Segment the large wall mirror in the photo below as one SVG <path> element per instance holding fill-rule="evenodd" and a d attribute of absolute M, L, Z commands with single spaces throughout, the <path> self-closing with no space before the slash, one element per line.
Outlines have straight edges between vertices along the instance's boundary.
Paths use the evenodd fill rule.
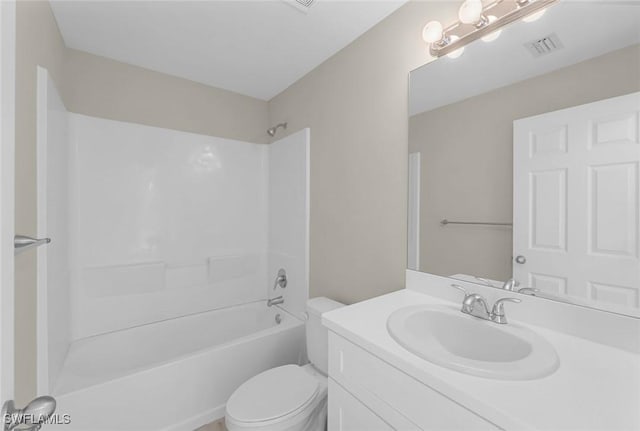
<path fill-rule="evenodd" d="M 469 45 L 459 58 L 441 57 L 410 73 L 409 142 L 408 267 L 416 270 L 632 316 L 640 317 L 640 44 L 640 4 L 607 0 L 592 2 L 558 2 L 535 22 L 516 22 L 504 28 L 498 38 L 490 42 L 479 40 Z"/>

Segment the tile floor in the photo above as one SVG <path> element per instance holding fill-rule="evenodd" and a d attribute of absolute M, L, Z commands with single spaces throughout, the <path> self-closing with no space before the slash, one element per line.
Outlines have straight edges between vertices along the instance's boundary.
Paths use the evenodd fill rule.
<path fill-rule="evenodd" d="M 219 420 L 203 426 L 194 431 L 227 431 L 227 430 L 224 423 L 224 418 Z"/>

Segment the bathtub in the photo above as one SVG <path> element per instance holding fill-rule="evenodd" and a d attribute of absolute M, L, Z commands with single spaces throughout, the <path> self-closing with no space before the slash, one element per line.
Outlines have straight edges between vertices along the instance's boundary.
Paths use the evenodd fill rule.
<path fill-rule="evenodd" d="M 79 340 L 71 345 L 53 394 L 58 402 L 57 415 L 70 415 L 71 424 L 44 426 L 44 430 L 119 431 L 191 431 L 204 424 L 223 417 L 226 400 L 239 385 L 252 376 L 269 368 L 290 363 L 301 363 L 304 359 L 304 323 L 279 307 L 267 308 L 265 301 L 260 301 L 160 322 Z"/>

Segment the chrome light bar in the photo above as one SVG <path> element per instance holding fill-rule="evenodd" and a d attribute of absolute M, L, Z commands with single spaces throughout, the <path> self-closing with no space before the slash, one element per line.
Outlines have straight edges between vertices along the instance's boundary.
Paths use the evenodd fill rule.
<path fill-rule="evenodd" d="M 454 53 L 473 41 L 490 35 L 498 31 L 502 27 L 513 22 L 524 19 L 542 11 L 560 0 L 497 0 L 486 6 L 482 6 L 481 0 L 466 0 L 460 8 L 460 14 L 461 20 L 443 29 L 439 22 L 435 21 L 429 22 L 423 30 L 424 41 L 430 44 L 430 55 L 437 57 Z M 470 12 L 471 8 L 476 10 Z"/>

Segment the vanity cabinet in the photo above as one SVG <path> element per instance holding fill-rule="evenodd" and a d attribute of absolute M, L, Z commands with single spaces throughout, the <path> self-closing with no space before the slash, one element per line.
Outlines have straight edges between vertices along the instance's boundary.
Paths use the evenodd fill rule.
<path fill-rule="evenodd" d="M 328 430 L 335 431 L 354 431 L 358 430 L 377 431 L 393 431 L 394 428 L 377 415 L 368 407 L 361 402 L 351 394 L 333 379 L 329 379 L 329 409 Z"/>
<path fill-rule="evenodd" d="M 392 430 L 460 430 L 479 431 L 500 430 L 501 428 L 427 386 L 365 350 L 331 331 L 329 337 L 329 431 Z"/>

